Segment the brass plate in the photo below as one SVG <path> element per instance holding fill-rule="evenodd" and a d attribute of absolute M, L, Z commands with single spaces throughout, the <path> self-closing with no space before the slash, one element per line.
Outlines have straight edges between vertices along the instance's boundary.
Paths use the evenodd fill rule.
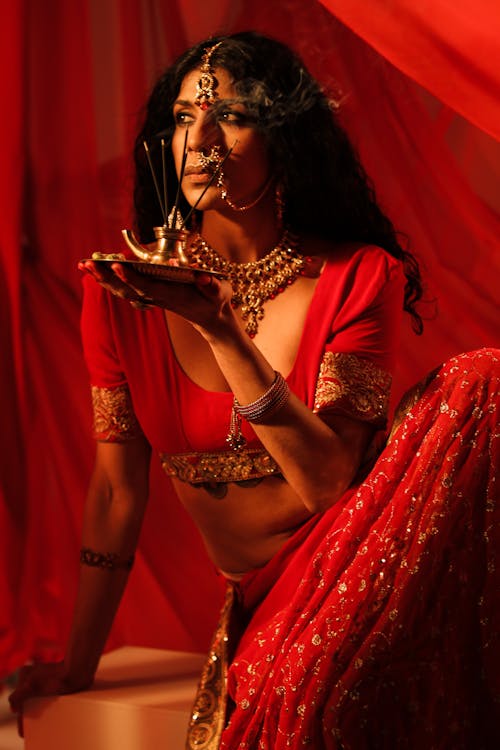
<path fill-rule="evenodd" d="M 126 266 L 139 273 L 161 280 L 172 281 L 180 283 L 193 283 L 197 275 L 202 274 L 208 274 L 220 279 L 227 278 L 224 274 L 215 271 L 199 269 L 189 266 L 169 266 L 161 264 L 150 263 L 143 261 L 120 259 L 103 259 L 85 258 L 81 262 L 91 261 L 97 265 L 107 265 L 117 263 Z"/>

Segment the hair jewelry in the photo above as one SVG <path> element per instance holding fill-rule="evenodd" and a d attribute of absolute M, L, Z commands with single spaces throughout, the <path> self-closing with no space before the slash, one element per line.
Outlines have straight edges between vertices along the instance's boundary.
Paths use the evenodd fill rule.
<path fill-rule="evenodd" d="M 205 111 L 210 106 L 214 104 L 218 96 L 216 89 L 218 85 L 218 81 L 214 75 L 214 69 L 211 64 L 211 57 L 215 50 L 220 46 L 222 41 L 206 49 L 202 57 L 202 63 L 200 69 L 200 77 L 197 83 L 196 89 L 195 104 Z"/>

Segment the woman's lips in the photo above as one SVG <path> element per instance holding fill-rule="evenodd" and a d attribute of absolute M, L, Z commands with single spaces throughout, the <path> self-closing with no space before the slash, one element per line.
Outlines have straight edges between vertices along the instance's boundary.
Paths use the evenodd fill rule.
<path fill-rule="evenodd" d="M 196 185 L 201 184 L 205 184 L 212 179 L 212 174 L 207 171 L 198 169 L 186 169 L 185 173 L 184 178 L 188 183 Z"/>

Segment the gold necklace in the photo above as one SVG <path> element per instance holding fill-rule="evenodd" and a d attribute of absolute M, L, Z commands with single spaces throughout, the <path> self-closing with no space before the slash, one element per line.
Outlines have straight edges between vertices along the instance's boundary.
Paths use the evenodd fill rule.
<path fill-rule="evenodd" d="M 190 264 L 202 269 L 220 272 L 228 278 L 233 290 L 232 304 L 233 308 L 241 307 L 242 318 L 246 323 L 245 329 L 251 338 L 257 334 L 259 321 L 264 318 L 264 303 L 280 294 L 300 276 L 313 260 L 298 253 L 298 239 L 286 230 L 278 245 L 262 258 L 256 261 L 245 263 L 232 262 L 223 257 L 209 245 L 199 234 L 195 235 L 187 249 Z"/>

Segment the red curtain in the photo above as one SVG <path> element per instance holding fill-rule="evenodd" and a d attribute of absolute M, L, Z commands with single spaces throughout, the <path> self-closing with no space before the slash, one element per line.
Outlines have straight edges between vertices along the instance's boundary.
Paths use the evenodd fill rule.
<path fill-rule="evenodd" d="M 331 13 L 350 28 L 386 59 L 437 97 L 456 112 L 494 137 L 500 137 L 500 50 L 498 36 L 500 12 L 497 0 L 481 0 L 480 4 L 472 0 L 379 0 L 368 3 L 364 0 L 319 0 Z"/>
<path fill-rule="evenodd" d="M 342 90 L 341 115 L 377 187 L 379 198 L 422 262 L 431 300 L 424 309 L 432 316 L 421 339 L 405 330 L 396 394 L 448 355 L 487 344 L 498 346 L 497 302 L 499 277 L 497 179 L 499 159 L 497 103 L 493 96 L 499 68 L 491 47 L 497 12 L 489 1 L 467 13 L 466 0 L 451 4 L 445 0 L 415 4 L 408 0 L 350 2 L 298 0 L 247 3 L 222 0 L 163 2 L 159 0 L 112 0 L 108 3 L 22 0 L 3 15 L 0 50 L 3 74 L 0 83 L 9 114 L 1 118 L 2 148 L 0 236 L 3 427 L 0 485 L 0 671 L 5 673 L 29 657 L 59 655 L 68 628 L 78 564 L 80 515 L 92 461 L 88 388 L 79 339 L 80 280 L 75 263 L 93 250 L 120 247 L 120 229 L 130 223 L 131 145 L 141 107 L 157 74 L 192 42 L 218 32 L 255 28 L 290 43 L 327 88 Z M 220 602 L 220 584 L 193 527 L 155 464 L 152 496 L 141 540 L 141 551 L 110 642 L 196 650 L 205 649 Z"/>
<path fill-rule="evenodd" d="M 21 216 L 23 196 L 23 172 L 25 157 L 23 124 L 25 119 L 23 86 L 24 68 L 21 43 L 23 30 L 22 4 L 18 3 L 4 17 L 0 34 L 0 67 L 4 72 L 0 78 L 0 93 L 4 106 L 4 113 L 0 120 L 0 141 L 3 154 L 0 176 L 0 197 L 2 208 L 0 215 L 0 326 L 1 358 L 0 379 L 2 390 L 2 435 L 0 455 L 0 655 L 14 665 L 23 654 L 21 644 L 13 627 L 17 619 L 18 593 L 22 585 L 22 564 L 25 545 L 27 498 L 24 467 L 25 461 L 22 426 L 25 399 L 24 395 L 21 317 L 21 239 L 22 235 Z"/>

